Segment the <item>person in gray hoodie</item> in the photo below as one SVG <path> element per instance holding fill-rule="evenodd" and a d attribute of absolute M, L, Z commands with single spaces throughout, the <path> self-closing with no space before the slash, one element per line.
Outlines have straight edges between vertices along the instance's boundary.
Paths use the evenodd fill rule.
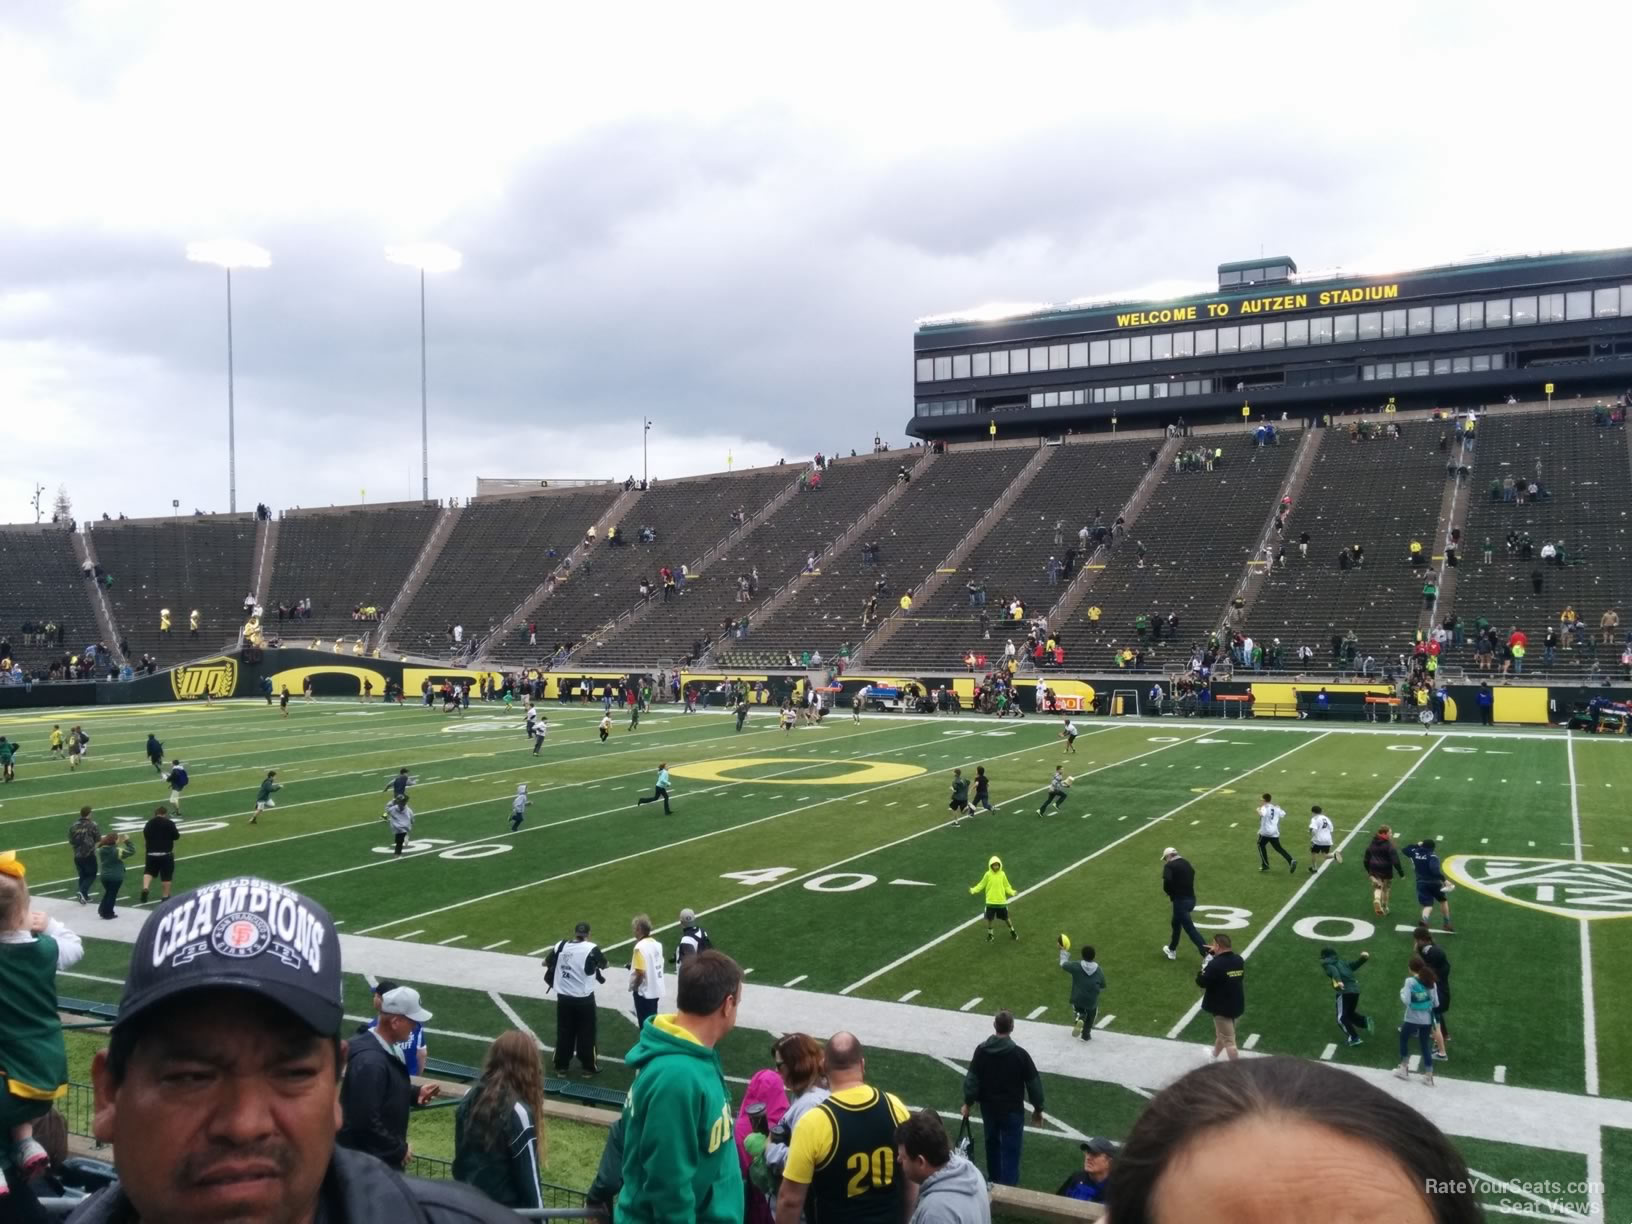
<path fill-rule="evenodd" d="M 1060 968 L 1071 977 L 1071 990 L 1070 1003 L 1075 1015 L 1072 1033 L 1086 1041 L 1091 1039 L 1100 993 L 1106 988 L 1106 978 L 1095 958 L 1095 948 L 1085 944 L 1080 951 L 1080 960 L 1072 962 L 1066 937 L 1062 934 L 1059 955 Z"/>
<path fill-rule="evenodd" d="M 985 1179 L 961 1151 L 953 1151 L 941 1119 L 935 1111 L 926 1109 L 910 1116 L 896 1130 L 897 1162 L 900 1170 L 918 1189 L 917 1203 L 907 1224 L 991 1224 L 989 1193 Z"/>

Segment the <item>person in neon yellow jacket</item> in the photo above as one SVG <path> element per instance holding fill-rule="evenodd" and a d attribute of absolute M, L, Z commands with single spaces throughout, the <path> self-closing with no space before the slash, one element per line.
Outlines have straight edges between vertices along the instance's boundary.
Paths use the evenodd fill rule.
<path fill-rule="evenodd" d="M 981 879 L 969 890 L 971 894 L 983 893 L 985 900 L 985 918 L 987 925 L 987 939 L 990 943 L 994 937 L 993 922 L 997 919 L 1003 920 L 1008 927 L 1012 939 L 1018 940 L 1018 934 L 1009 915 L 1007 901 L 1017 894 L 1003 869 L 1001 860 L 995 855 L 990 858 L 987 870 Z"/>

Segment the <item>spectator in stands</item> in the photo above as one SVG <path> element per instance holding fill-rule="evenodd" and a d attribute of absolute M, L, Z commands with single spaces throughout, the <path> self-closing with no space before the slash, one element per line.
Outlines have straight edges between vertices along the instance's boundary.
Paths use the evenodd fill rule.
<path fill-rule="evenodd" d="M 336 1145 L 336 1083 L 343 1060 L 341 950 L 331 920 L 322 907 L 276 884 L 252 880 L 258 918 L 271 922 L 282 906 L 293 906 L 306 936 L 299 948 L 282 944 L 245 956 L 241 947 L 230 957 L 207 939 L 189 959 L 154 956 L 178 910 L 169 906 L 148 915 L 135 945 L 111 1042 L 91 1063 L 96 1099 L 94 1126 L 98 1142 L 111 1144 L 120 1180 L 77 1211 L 84 1224 L 166 1219 L 382 1219 L 392 1208 L 432 1224 L 498 1224 L 515 1216 L 461 1186 L 404 1179 L 395 1169 Z M 209 885 L 177 900 L 201 913 L 218 904 L 218 886 Z M 182 1072 L 189 1082 L 183 1092 L 175 1084 Z"/>
<path fill-rule="evenodd" d="M 341 1123 L 335 1139 L 338 1145 L 375 1156 L 391 1168 L 405 1168 L 410 1155 L 407 1133 L 411 1107 L 416 1103 L 423 1106 L 438 1094 L 435 1084 L 415 1087 L 397 1047 L 412 1039 L 415 1025 L 428 1023 L 433 1015 L 422 1006 L 417 990 L 399 986 L 381 996 L 379 1013 L 369 1038 L 361 1034 L 350 1045 L 339 1097 Z"/>
<path fill-rule="evenodd" d="M 1534 594 L 1539 596 L 1543 593 L 1544 587 L 1544 576 L 1542 570 L 1538 568 L 1532 570 L 1531 577 L 1531 583 Z"/>
<path fill-rule="evenodd" d="M 640 1036 L 625 1062 L 637 1073 L 623 1112 L 622 1188 L 616 1202 L 616 1219 L 654 1224 L 672 1220 L 696 1221 L 700 1224 L 739 1224 L 744 1214 L 744 1186 L 736 1146 L 717 1139 L 718 1132 L 730 1136 L 733 1126 L 731 1106 L 715 1048 L 735 1025 L 743 980 L 739 965 L 712 948 L 687 959 L 680 973 L 676 1014 L 657 1016 L 641 1027 Z"/>
<path fill-rule="evenodd" d="M 1613 643 L 1619 624 L 1618 612 L 1613 609 L 1607 609 L 1601 617 L 1600 622 L 1601 633 L 1600 638 L 1602 644 L 1608 645 Z"/>
<path fill-rule="evenodd" d="M 1119 1154 L 1106 1199 L 1110 1218 L 1124 1224 L 1181 1218 L 1196 1204 L 1229 1202 L 1240 1219 L 1309 1220 L 1331 1215 L 1335 1195 L 1356 1218 L 1427 1224 L 1477 1224 L 1483 1217 L 1477 1185 L 1456 1147 L 1421 1114 L 1375 1086 L 1328 1064 L 1289 1057 L 1271 1057 L 1193 1070 L 1157 1095 L 1135 1124 Z M 1242 1176 L 1268 1150 L 1321 1150 L 1330 1174 L 1316 1179 L 1288 1170 L 1286 1176 Z"/>
<path fill-rule="evenodd" d="M 514 1209 L 541 1209 L 545 1206 L 538 1171 L 546 1150 L 542 1111 L 543 1073 L 537 1042 L 528 1034 L 512 1029 L 495 1038 L 487 1052 L 479 1081 L 460 1099 L 455 1118 L 453 1178 L 483 1192 L 495 1202 Z"/>
<path fill-rule="evenodd" d="M 901 1124 L 894 1133 L 898 1164 L 907 1181 L 918 1187 L 917 1201 L 907 1224 L 990 1224 L 989 1192 L 984 1179 L 962 1152 L 953 1149 L 939 1115 L 933 1109 L 923 1109 Z"/>
<path fill-rule="evenodd" d="M 1056 1192 L 1058 1196 L 1081 1201 L 1100 1203 L 1104 1201 L 1114 1159 L 1120 1151 L 1120 1145 L 1107 1138 L 1094 1137 L 1081 1144 L 1083 1155 L 1083 1167 L 1065 1180 Z"/>

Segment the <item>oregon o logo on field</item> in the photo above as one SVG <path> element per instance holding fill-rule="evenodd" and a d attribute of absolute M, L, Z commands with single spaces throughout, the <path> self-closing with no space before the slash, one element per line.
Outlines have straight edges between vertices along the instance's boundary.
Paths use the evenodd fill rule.
<path fill-rule="evenodd" d="M 1445 874 L 1460 885 L 1489 897 L 1528 908 L 1573 919 L 1590 920 L 1632 917 L 1632 867 L 1618 864 L 1537 858 L 1472 855 L 1455 855 L 1444 862 Z"/>
<path fill-rule="evenodd" d="M 238 673 L 238 661 L 228 658 L 217 658 L 206 662 L 178 667 L 171 672 L 172 693 L 179 701 L 201 698 L 207 693 L 213 697 L 231 698 L 236 690 Z"/>
<path fill-rule="evenodd" d="M 709 760 L 672 766 L 671 774 L 688 778 L 719 782 L 760 783 L 797 786 L 873 784 L 898 781 L 927 773 L 923 767 L 900 763 L 875 761 L 770 758 L 732 758 Z M 804 771 L 815 766 L 843 766 L 844 772 L 816 776 Z M 756 775 L 753 770 L 779 766 L 786 771 L 782 776 Z"/>

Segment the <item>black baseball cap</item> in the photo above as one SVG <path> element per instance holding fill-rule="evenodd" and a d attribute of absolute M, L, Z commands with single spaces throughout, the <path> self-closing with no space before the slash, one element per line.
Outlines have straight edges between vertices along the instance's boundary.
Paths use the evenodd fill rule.
<path fill-rule="evenodd" d="M 589 934 L 591 930 L 590 923 L 581 921 L 575 925 L 575 934 L 581 936 Z"/>
<path fill-rule="evenodd" d="M 342 975 L 338 932 L 323 906 L 281 885 L 253 877 L 240 877 L 212 883 L 179 895 L 147 917 L 134 945 L 115 1029 L 128 1024 L 157 1005 L 184 994 L 207 989 L 242 989 L 283 1006 L 320 1036 L 338 1035 L 342 1020 Z"/>
<path fill-rule="evenodd" d="M 1120 1145 L 1114 1141 L 1103 1137 L 1093 1137 L 1080 1145 L 1083 1152 L 1116 1157 L 1119 1153 Z"/>

